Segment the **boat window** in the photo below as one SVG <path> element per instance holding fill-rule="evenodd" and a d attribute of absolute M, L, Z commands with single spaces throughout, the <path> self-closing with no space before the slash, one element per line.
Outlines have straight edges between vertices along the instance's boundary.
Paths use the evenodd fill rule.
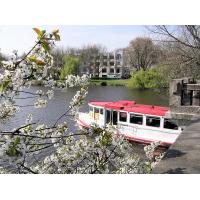
<path fill-rule="evenodd" d="M 110 110 L 106 110 L 106 123 L 110 123 L 111 113 L 111 111 Z"/>
<path fill-rule="evenodd" d="M 172 121 L 168 119 L 164 119 L 164 128 L 169 129 L 178 130 L 178 126 Z"/>
<path fill-rule="evenodd" d="M 130 115 L 130 123 L 142 125 L 143 123 L 143 115 L 131 114 Z"/>
<path fill-rule="evenodd" d="M 94 113 L 99 113 L 99 109 L 98 108 L 94 108 Z"/>
<path fill-rule="evenodd" d="M 127 122 L 127 113 L 125 112 L 120 112 L 119 119 L 119 121 L 123 122 Z"/>
<path fill-rule="evenodd" d="M 146 116 L 146 125 L 149 126 L 156 127 L 160 127 L 160 119 L 161 118 L 157 117 Z"/>
<path fill-rule="evenodd" d="M 89 112 L 93 112 L 93 107 L 89 106 Z"/>
<path fill-rule="evenodd" d="M 117 125 L 117 111 L 113 111 L 113 120 L 112 118 L 113 122 L 113 125 Z"/>
<path fill-rule="evenodd" d="M 103 109 L 100 109 L 100 114 L 104 115 L 103 114 Z"/>

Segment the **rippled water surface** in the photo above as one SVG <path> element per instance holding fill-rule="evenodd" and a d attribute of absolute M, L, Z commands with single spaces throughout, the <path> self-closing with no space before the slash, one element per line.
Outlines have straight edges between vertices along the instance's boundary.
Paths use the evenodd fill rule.
<path fill-rule="evenodd" d="M 121 87 L 119 86 L 115 87 L 111 86 L 102 87 L 98 86 L 93 86 L 88 89 L 90 90 L 86 99 L 86 103 L 81 107 L 80 111 L 87 111 L 88 109 L 87 102 L 91 100 L 106 100 L 110 101 L 123 100 L 133 100 L 138 103 L 155 105 L 168 106 L 168 93 L 166 90 L 162 91 L 156 90 L 141 90 L 129 89 L 125 87 Z M 54 94 L 54 98 L 50 100 L 47 107 L 43 109 L 36 109 L 31 106 L 25 107 L 20 109 L 20 112 L 1 128 L 5 130 L 10 130 L 23 124 L 24 124 L 26 117 L 29 113 L 33 113 L 33 121 L 37 121 L 40 123 L 45 123 L 50 125 L 54 123 L 59 116 L 64 113 L 67 108 L 68 108 L 69 104 L 77 89 L 73 88 L 63 90 L 59 89 L 55 89 Z M 34 101 L 32 98 L 24 99 L 23 98 L 30 97 L 33 95 L 23 93 L 19 97 L 23 99 L 16 100 L 18 105 L 33 105 Z M 73 131 L 77 129 L 76 123 L 68 117 L 68 119 L 64 118 L 69 122 Z M 34 86 L 28 90 L 31 92 L 34 92 L 39 89 L 46 91 L 49 89 L 37 86 Z M 143 151 L 143 148 L 139 147 L 139 145 L 136 145 L 137 151 Z"/>

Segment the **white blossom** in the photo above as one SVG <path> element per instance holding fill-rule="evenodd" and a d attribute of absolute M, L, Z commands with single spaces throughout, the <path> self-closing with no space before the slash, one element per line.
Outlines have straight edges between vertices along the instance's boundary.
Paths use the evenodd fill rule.
<path fill-rule="evenodd" d="M 46 92 L 46 96 L 47 95 L 49 99 L 52 99 L 54 95 L 54 91 L 53 90 L 49 90 Z"/>
<path fill-rule="evenodd" d="M 29 113 L 26 119 L 26 124 L 30 124 L 31 123 L 33 119 L 33 115 L 30 113 Z"/>
<path fill-rule="evenodd" d="M 34 107 L 37 108 L 45 108 L 47 105 L 47 100 L 43 99 L 36 99 L 38 100 L 34 103 Z"/>
<path fill-rule="evenodd" d="M 7 161 L 8 169 L 0 166 L 0 173 L 30 173 L 122 173 L 149 173 L 153 167 L 157 164 L 162 157 L 162 155 L 154 157 L 153 153 L 158 144 L 156 142 L 144 148 L 147 155 L 147 159 L 143 162 L 135 152 L 130 143 L 126 141 L 123 137 L 112 134 L 114 129 L 112 126 L 102 129 L 94 125 L 87 130 L 72 132 L 66 122 L 61 123 L 59 117 L 56 123 L 50 126 L 46 124 L 32 123 L 32 114 L 30 113 L 21 127 L 15 127 L 13 130 L 0 134 L 0 161 Z M 53 66 L 53 58 L 47 50 L 42 45 L 40 40 L 34 49 L 26 55 L 23 59 L 19 60 L 16 52 L 14 52 L 15 56 L 11 61 L 2 61 L 3 71 L 0 75 L 1 92 L 0 111 L 0 120 L 4 122 L 14 115 L 19 109 L 15 102 L 15 98 L 23 89 L 28 87 L 36 80 L 41 80 L 44 85 L 51 88 L 46 92 L 39 89 L 33 95 L 37 99 L 33 106 L 36 108 L 43 108 L 47 106 L 48 100 L 55 96 L 52 88 L 57 87 L 61 88 L 76 87 L 80 88 L 76 93 L 72 99 L 69 107 L 70 113 L 77 117 L 77 111 L 84 101 L 88 92 L 89 77 L 85 75 L 81 76 L 68 75 L 64 81 L 55 81 L 49 73 L 49 69 Z M 57 31 L 50 34 L 45 33 L 42 37 L 47 37 L 46 41 L 51 49 L 56 39 L 55 35 Z M 48 155 L 43 151 L 48 150 Z M 40 61 L 40 66 L 37 62 Z"/>

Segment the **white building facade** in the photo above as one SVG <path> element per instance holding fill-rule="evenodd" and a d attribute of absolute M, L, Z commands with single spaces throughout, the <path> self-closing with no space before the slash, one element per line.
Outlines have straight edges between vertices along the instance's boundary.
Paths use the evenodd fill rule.
<path fill-rule="evenodd" d="M 102 78 L 108 78 L 117 79 L 124 78 L 129 74 L 130 74 L 129 70 L 125 65 L 124 67 L 123 54 L 123 49 L 122 49 L 115 50 L 117 51 L 107 53 L 103 55 L 95 56 L 91 57 L 90 63 L 83 63 L 81 69 L 82 69 L 81 74 L 85 74 L 83 73 L 90 75 L 91 77 Z"/>

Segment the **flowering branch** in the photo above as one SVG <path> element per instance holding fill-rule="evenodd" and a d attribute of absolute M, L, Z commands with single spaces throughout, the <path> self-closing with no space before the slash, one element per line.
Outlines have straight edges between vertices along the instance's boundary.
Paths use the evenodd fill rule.
<path fill-rule="evenodd" d="M 35 44 L 25 56 L 19 61 L 18 56 L 12 61 L 3 62 L 3 72 L 0 76 L 0 123 L 6 122 L 24 107 L 32 106 L 36 109 L 45 108 L 54 95 L 54 88 L 80 87 L 70 102 L 70 106 L 65 108 L 65 112 L 58 117 L 52 125 L 39 124 L 39 122 L 33 122 L 32 115 L 29 113 L 23 125 L 10 131 L 6 131 L 0 130 L 0 173 L 80 173 L 149 173 L 151 168 L 154 167 L 155 161 L 152 165 L 152 152 L 156 145 L 150 147 L 153 148 L 146 149 L 149 162 L 142 162 L 139 157 L 135 153 L 130 143 L 123 138 L 112 134 L 108 128 L 102 129 L 95 126 L 85 130 L 72 132 L 69 129 L 67 121 L 59 122 L 66 116 L 72 116 L 76 120 L 78 116 L 78 111 L 80 107 L 84 102 L 88 92 L 89 78 L 85 75 L 81 76 L 83 77 L 70 75 L 62 80 L 54 80 L 50 71 L 53 65 L 53 57 L 49 54 L 56 41 L 60 40 L 59 31 L 55 30 L 50 33 L 34 28 L 34 31 L 37 33 L 38 39 Z M 27 89 L 33 84 L 35 80 L 41 80 L 43 85 L 52 88 L 46 92 L 41 89 L 33 93 Z M 15 100 L 26 99 L 35 99 L 37 100 L 32 104 L 17 105 Z M 28 97 L 20 97 L 20 93 L 28 94 Z M 8 168 L 2 165 L 5 161 L 7 164 Z"/>

